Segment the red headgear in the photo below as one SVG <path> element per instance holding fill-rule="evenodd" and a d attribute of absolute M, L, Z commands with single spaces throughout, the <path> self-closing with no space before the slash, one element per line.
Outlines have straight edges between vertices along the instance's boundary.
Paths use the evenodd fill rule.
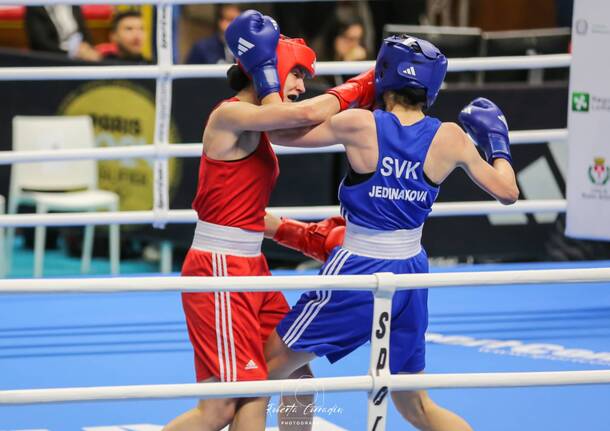
<path fill-rule="evenodd" d="M 288 74 L 296 67 L 301 67 L 309 77 L 313 77 L 315 73 L 316 54 L 306 43 L 302 38 L 289 38 L 281 36 L 276 50 L 277 56 L 277 69 L 281 87 L 280 96 L 283 97 L 283 88 Z"/>
<path fill-rule="evenodd" d="M 313 77 L 315 73 L 316 54 L 306 43 L 303 38 L 288 38 L 281 35 L 276 49 L 277 61 L 277 68 L 280 85 L 280 97 L 283 97 L 283 88 L 288 74 L 296 67 L 301 67 L 307 73 L 308 77 Z M 246 75 L 250 76 L 244 69 L 238 59 L 237 63 L 240 68 Z"/>

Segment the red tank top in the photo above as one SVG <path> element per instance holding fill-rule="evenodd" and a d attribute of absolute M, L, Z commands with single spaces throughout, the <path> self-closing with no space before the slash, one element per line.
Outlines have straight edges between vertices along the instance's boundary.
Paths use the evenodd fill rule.
<path fill-rule="evenodd" d="M 200 162 L 198 189 L 191 207 L 197 212 L 199 220 L 220 225 L 240 228 L 255 231 L 263 231 L 265 210 L 269 202 L 270 196 L 279 174 L 279 166 L 277 158 L 265 133 L 261 133 L 260 141 L 255 151 L 243 159 L 232 161 L 225 161 L 210 159 L 203 153 Z M 239 100 L 234 97 L 224 102 L 231 102 Z"/>

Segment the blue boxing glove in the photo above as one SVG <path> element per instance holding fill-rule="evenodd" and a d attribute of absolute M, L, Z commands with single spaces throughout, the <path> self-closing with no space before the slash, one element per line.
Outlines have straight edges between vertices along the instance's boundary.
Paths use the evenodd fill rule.
<path fill-rule="evenodd" d="M 504 115 L 497 105 L 485 98 L 480 97 L 474 100 L 469 104 L 463 108 L 459 115 L 459 120 L 461 124 L 477 145 L 483 152 L 488 162 L 492 163 L 495 158 L 502 158 L 511 162 L 510 144 L 508 134 L 508 126 Z"/>
<path fill-rule="evenodd" d="M 257 95 L 261 99 L 271 93 L 280 91 L 281 87 L 276 65 L 277 61 L 276 49 L 280 36 L 279 27 L 273 18 L 266 16 L 255 10 L 247 10 L 232 21 L 225 33 L 225 38 L 228 46 L 245 71 L 252 77 Z"/>

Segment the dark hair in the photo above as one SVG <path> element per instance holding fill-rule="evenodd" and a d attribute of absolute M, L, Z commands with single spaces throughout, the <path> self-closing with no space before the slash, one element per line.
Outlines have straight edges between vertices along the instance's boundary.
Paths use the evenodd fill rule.
<path fill-rule="evenodd" d="M 323 31 L 323 37 L 324 41 L 321 47 L 319 59 L 333 61 L 335 56 L 334 47 L 336 38 L 344 34 L 351 26 L 358 25 L 363 29 L 363 35 L 365 30 L 364 22 L 358 17 L 353 17 L 346 19 L 339 19 L 338 17 L 334 17 L 328 21 L 324 30 Z"/>
<path fill-rule="evenodd" d="M 227 71 L 227 78 L 231 89 L 237 92 L 242 90 L 247 87 L 250 83 L 250 79 L 242 70 L 237 64 L 233 64 Z"/>
<path fill-rule="evenodd" d="M 339 36 L 344 34 L 349 28 L 355 25 L 362 27 L 363 32 L 365 28 L 364 23 L 359 17 L 353 17 L 346 19 L 337 19 L 334 26 L 332 27 L 331 32 L 332 40 Z"/>
<path fill-rule="evenodd" d="M 417 88 L 403 87 L 405 88 L 394 90 L 388 90 L 394 93 L 396 102 L 405 105 L 410 105 L 414 106 L 422 104 L 425 105 L 427 101 L 426 90 L 421 88 Z"/>
<path fill-rule="evenodd" d="M 141 13 L 137 10 L 133 9 L 128 10 L 116 13 L 113 17 L 111 25 L 111 32 L 115 32 L 118 28 L 119 24 L 123 19 L 128 18 L 135 17 L 140 18 L 142 17 Z"/>

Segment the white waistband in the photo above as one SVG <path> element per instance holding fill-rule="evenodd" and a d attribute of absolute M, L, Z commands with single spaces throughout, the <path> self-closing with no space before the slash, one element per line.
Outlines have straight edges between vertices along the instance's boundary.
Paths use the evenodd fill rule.
<path fill-rule="evenodd" d="M 219 253 L 223 253 L 231 255 L 253 257 L 261 254 L 261 244 L 264 236 L 264 232 L 258 232 L 227 226 L 223 226 L 205 222 L 198 219 L 192 245 L 191 247 L 199 250 Z"/>
<path fill-rule="evenodd" d="M 423 225 L 417 228 L 410 230 L 380 231 L 367 228 L 356 225 L 347 221 L 345 237 L 342 247 L 356 254 L 363 256 L 381 259 L 406 259 L 414 256 L 420 253 L 421 249 L 421 240 Z"/>

